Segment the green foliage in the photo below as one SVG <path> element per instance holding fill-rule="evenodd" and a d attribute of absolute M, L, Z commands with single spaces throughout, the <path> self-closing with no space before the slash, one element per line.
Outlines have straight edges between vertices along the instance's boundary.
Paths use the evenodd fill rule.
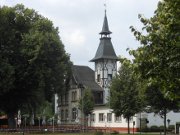
<path fill-rule="evenodd" d="M 8 7 L 6 6 L 0 7 L 0 17 L 1 15 L 0 24 L 0 81 L 0 110 L 2 110 L 13 115 L 20 109 L 28 109 L 33 112 L 41 103 L 46 100 L 51 101 L 52 97 L 55 92 L 59 94 L 65 90 L 67 84 L 68 84 L 67 80 L 69 79 L 70 69 L 71 62 L 69 61 L 69 57 L 66 53 L 63 45 L 58 34 L 58 28 L 54 27 L 52 22 L 31 9 L 26 8 L 22 5 L 17 5 L 13 7 Z"/>
<path fill-rule="evenodd" d="M 119 135 L 119 132 L 115 131 L 114 131 L 109 134 L 113 135 Z"/>
<path fill-rule="evenodd" d="M 5 115 L 5 113 L 4 112 L 0 110 L 0 116 Z"/>
<path fill-rule="evenodd" d="M 140 20 L 144 26 L 142 29 L 146 35 L 141 32 L 137 31 L 134 27 L 130 27 L 136 38 L 143 45 L 136 50 L 130 52 L 130 54 L 134 55 L 135 59 L 134 61 L 137 66 L 138 70 L 137 70 L 141 75 L 142 78 L 148 81 L 147 85 L 150 86 L 155 84 L 159 85 L 160 89 L 165 97 L 175 101 L 180 99 L 180 72 L 178 72 L 180 68 L 180 39 L 179 34 L 180 36 L 180 9 L 179 11 L 180 1 L 178 0 L 164 0 L 159 2 L 158 7 L 153 17 L 149 19 L 144 18 L 142 15 L 139 15 Z"/>
<path fill-rule="evenodd" d="M 129 119 L 137 113 L 141 111 L 143 105 L 139 95 L 139 87 L 140 89 L 136 76 L 134 76 L 133 71 L 133 65 L 130 61 L 125 59 L 121 59 L 121 66 L 118 72 L 118 74 L 112 81 L 110 88 L 110 106 L 113 110 L 113 111 L 117 116 L 121 116 L 121 115 L 128 120 L 128 126 L 129 124 Z M 129 125 L 128 128 L 129 130 Z"/>
<path fill-rule="evenodd" d="M 83 110 L 84 115 L 87 116 L 88 116 L 89 113 L 90 115 L 94 107 L 94 101 L 93 97 L 92 92 L 89 88 L 86 88 L 84 91 L 83 96 L 79 101 L 79 108 L 82 112 Z"/>
<path fill-rule="evenodd" d="M 168 130 L 172 131 L 175 130 L 175 125 L 169 125 L 168 128 Z"/>
<path fill-rule="evenodd" d="M 180 32 L 180 9 L 179 11 L 180 1 L 178 0 L 163 0 L 159 1 L 157 10 L 154 12 L 154 16 L 148 20 L 141 15 L 139 15 L 139 20 L 143 23 L 144 27 L 142 29 L 143 32 L 140 32 L 131 26 L 131 30 L 136 38 L 141 44 L 142 46 L 135 50 L 129 52 L 135 57 L 134 62 L 136 66 L 136 71 L 139 75 L 146 83 L 146 90 L 145 92 L 148 103 L 153 109 L 154 112 L 159 114 L 164 117 L 164 132 L 166 135 L 166 115 L 169 110 L 177 109 L 180 108 L 180 71 L 179 73 L 180 65 L 180 36 L 179 38 Z"/>
<path fill-rule="evenodd" d="M 154 125 L 150 127 L 150 131 L 153 132 L 159 132 L 160 131 L 158 126 Z"/>
<path fill-rule="evenodd" d="M 171 110 L 178 109 L 177 102 L 176 100 L 174 101 L 171 100 L 164 97 L 164 96 L 160 90 L 160 87 L 157 85 L 152 86 L 152 85 L 146 88 L 148 89 L 145 92 L 145 96 L 146 96 L 145 98 L 147 102 L 148 105 L 152 107 L 149 108 L 155 113 L 158 113 L 161 117 L 165 117 L 163 116 L 166 115 L 170 109 Z"/>
<path fill-rule="evenodd" d="M 93 134 L 95 135 L 101 135 L 105 134 L 101 131 L 98 131 Z"/>
<path fill-rule="evenodd" d="M 37 117 L 41 117 L 46 116 L 47 119 L 50 118 L 54 115 L 53 110 L 54 107 L 53 104 L 47 101 L 43 102 L 43 103 L 36 111 L 36 115 Z"/>

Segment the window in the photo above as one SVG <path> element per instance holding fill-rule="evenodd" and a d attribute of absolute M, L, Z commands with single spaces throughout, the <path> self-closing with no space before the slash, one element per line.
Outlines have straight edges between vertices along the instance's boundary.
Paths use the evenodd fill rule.
<path fill-rule="evenodd" d="M 68 119 L 68 109 L 66 109 L 65 114 L 65 119 Z"/>
<path fill-rule="evenodd" d="M 72 91 L 72 101 L 76 101 L 77 99 L 77 91 Z"/>
<path fill-rule="evenodd" d="M 99 122 L 103 122 L 104 120 L 104 113 L 99 113 Z"/>
<path fill-rule="evenodd" d="M 72 101 L 74 101 L 74 91 L 72 91 Z"/>
<path fill-rule="evenodd" d="M 61 119 L 64 120 L 64 110 L 61 110 Z"/>
<path fill-rule="evenodd" d="M 68 105 L 68 93 L 66 93 L 65 96 L 65 105 Z"/>
<path fill-rule="evenodd" d="M 100 74 L 98 74 L 97 77 L 97 82 L 100 82 Z"/>
<path fill-rule="evenodd" d="M 93 93 L 95 104 L 102 104 L 103 102 L 103 92 L 95 92 Z"/>
<path fill-rule="evenodd" d="M 74 108 L 72 110 L 72 120 L 75 120 L 78 114 L 77 115 L 77 110 L 78 109 Z"/>
<path fill-rule="evenodd" d="M 112 80 L 112 74 L 108 74 L 108 79 L 109 81 Z"/>
<path fill-rule="evenodd" d="M 74 100 L 77 100 L 77 91 L 75 91 L 74 96 Z"/>
<path fill-rule="evenodd" d="M 115 122 L 122 122 L 122 117 L 120 116 L 116 116 L 115 114 Z"/>
<path fill-rule="evenodd" d="M 94 113 L 90 115 L 92 116 L 90 117 L 92 122 L 95 122 L 95 114 Z"/>
<path fill-rule="evenodd" d="M 112 122 L 112 113 L 107 113 L 107 122 Z"/>
<path fill-rule="evenodd" d="M 63 103 L 63 98 L 64 97 L 60 96 L 60 104 L 62 107 Z"/>

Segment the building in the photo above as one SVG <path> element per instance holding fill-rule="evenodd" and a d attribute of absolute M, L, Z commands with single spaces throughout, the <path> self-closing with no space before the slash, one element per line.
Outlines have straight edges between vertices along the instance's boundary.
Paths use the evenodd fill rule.
<path fill-rule="evenodd" d="M 106 14 L 106 10 L 105 12 L 104 20 L 103 24 L 102 31 L 99 33 L 101 37 L 100 38 L 100 43 L 94 58 L 90 61 L 95 63 L 95 81 L 103 88 L 104 92 L 104 101 L 102 105 L 96 105 L 93 112 L 91 116 L 91 121 L 90 125 L 93 127 L 103 128 L 111 130 L 121 131 L 127 131 L 127 120 L 120 116 L 118 118 L 112 111 L 108 105 L 107 102 L 109 94 L 109 86 L 113 77 L 116 75 L 117 71 L 117 62 L 118 58 L 114 50 L 111 40 L 110 34 L 112 33 L 109 29 L 108 22 Z M 133 128 L 133 121 L 136 121 L 135 123 L 137 123 L 136 119 L 138 118 L 132 118 L 130 122 L 130 126 L 132 130 Z M 136 130 L 138 128 L 134 127 L 135 131 Z"/>
<path fill-rule="evenodd" d="M 103 89 L 95 82 L 94 78 L 95 78 L 93 70 L 86 66 L 78 66 L 74 65 L 72 68 L 72 73 L 73 71 L 72 78 L 70 84 L 70 90 L 59 98 L 59 109 L 61 117 L 61 120 L 62 124 L 80 124 L 83 122 L 79 119 L 83 117 L 83 115 L 78 107 L 78 102 L 81 97 L 83 94 L 85 88 L 89 88 L 91 89 L 94 96 L 95 104 L 103 104 Z"/>
<path fill-rule="evenodd" d="M 89 88 L 91 89 L 94 97 L 95 105 L 93 112 L 88 118 L 88 126 L 94 128 L 100 128 L 106 130 L 116 131 L 123 132 L 127 132 L 127 120 L 120 116 L 117 117 L 112 111 L 108 105 L 109 86 L 113 77 L 117 74 L 117 62 L 118 58 L 114 50 L 111 40 L 110 34 L 113 33 L 109 29 L 107 17 L 105 10 L 105 14 L 102 29 L 100 33 L 100 42 L 94 58 L 89 61 L 95 63 L 95 72 L 90 68 L 86 66 L 82 66 L 74 65 L 72 68 L 72 76 L 70 84 L 70 90 L 60 97 L 59 98 L 59 110 L 61 118 L 61 124 L 78 124 L 82 125 L 84 121 L 82 118 L 84 117 L 82 113 L 78 107 L 78 101 L 82 96 L 85 88 Z M 130 121 L 130 128 L 131 132 L 136 131 L 140 128 L 140 125 L 147 126 L 151 126 L 150 122 L 153 121 L 152 114 L 143 113 L 139 113 L 132 117 Z M 171 123 L 175 123 L 179 119 L 180 121 L 180 113 L 174 116 L 179 117 L 176 119 L 171 118 Z M 148 125 L 146 122 L 147 119 L 150 119 Z M 172 111 L 170 115 L 175 115 Z M 157 124 L 157 121 L 152 124 Z M 141 124 L 139 123 L 141 118 Z"/>
<path fill-rule="evenodd" d="M 112 33 L 109 29 L 108 22 L 106 14 L 106 10 L 105 13 L 102 30 L 101 29 L 100 36 L 100 42 L 94 58 L 89 62 L 95 62 L 95 71 L 86 66 L 82 66 L 74 65 L 72 68 L 72 78 L 70 84 L 70 90 L 59 98 L 59 110 L 61 118 L 61 123 L 64 124 L 83 124 L 84 120 L 81 119 L 84 117 L 82 113 L 78 107 L 78 102 L 82 95 L 85 88 L 90 88 L 92 91 L 94 98 L 95 105 L 94 110 L 92 114 L 88 119 L 88 123 L 90 127 L 99 128 L 111 128 L 112 130 L 125 131 L 127 130 L 127 124 L 126 120 L 122 117 L 117 117 L 113 114 L 111 109 L 107 106 L 109 91 L 109 86 L 112 79 L 115 76 L 117 72 L 117 62 L 118 58 L 114 50 L 111 40 L 110 34 Z M 133 127 L 132 121 L 136 119 L 132 118 L 130 126 Z"/>

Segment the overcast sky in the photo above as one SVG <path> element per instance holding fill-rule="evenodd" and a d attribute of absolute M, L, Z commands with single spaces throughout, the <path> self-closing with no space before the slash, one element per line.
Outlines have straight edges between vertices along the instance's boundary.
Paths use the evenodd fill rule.
<path fill-rule="evenodd" d="M 53 23 L 55 27 L 59 27 L 59 34 L 63 43 L 65 47 L 66 52 L 70 54 L 72 62 L 77 65 L 84 65 L 89 66 L 94 70 L 94 63 L 89 62 L 95 55 L 97 48 L 98 48 L 100 35 L 99 34 L 102 28 L 104 15 L 104 3 L 106 3 L 107 15 L 109 26 L 110 31 L 112 31 L 111 38 L 117 56 L 121 55 L 125 57 L 130 58 L 126 48 L 134 49 L 138 47 L 139 43 L 135 39 L 129 28 L 131 25 L 139 29 L 143 27 L 138 18 L 138 14 L 143 14 L 147 18 L 152 17 L 157 6 L 158 0 L 0 0 L 0 4 L 1 6 L 5 5 L 9 6 L 13 6 L 19 3 L 23 3 L 26 7 L 35 9 L 40 14 L 50 19 Z"/>

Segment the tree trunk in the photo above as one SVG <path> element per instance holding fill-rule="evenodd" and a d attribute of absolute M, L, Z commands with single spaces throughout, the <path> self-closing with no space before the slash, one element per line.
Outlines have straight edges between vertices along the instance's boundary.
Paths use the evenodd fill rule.
<path fill-rule="evenodd" d="M 130 117 L 127 118 L 128 130 L 128 134 L 130 134 L 130 124 L 129 126 Z"/>
<path fill-rule="evenodd" d="M 164 135 L 166 135 L 166 117 L 167 111 L 168 110 L 164 109 Z"/>
<path fill-rule="evenodd" d="M 13 129 L 17 128 L 16 127 L 16 124 L 15 117 L 14 113 L 9 113 L 7 114 L 8 116 L 8 128 Z"/>

